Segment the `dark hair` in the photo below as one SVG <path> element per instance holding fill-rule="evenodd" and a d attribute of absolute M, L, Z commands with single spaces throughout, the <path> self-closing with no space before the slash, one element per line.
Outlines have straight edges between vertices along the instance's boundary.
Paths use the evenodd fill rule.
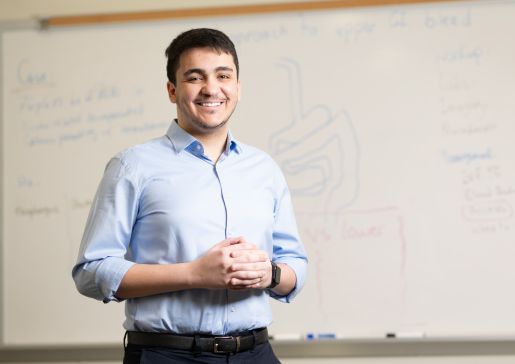
<path fill-rule="evenodd" d="M 176 85 L 176 73 L 179 66 L 179 60 L 182 53 L 193 48 L 210 48 L 219 52 L 223 52 L 232 55 L 234 63 L 236 67 L 236 75 L 239 76 L 239 66 L 238 59 L 235 47 L 233 43 L 227 35 L 218 30 L 206 28 L 200 28 L 196 29 L 192 29 L 179 34 L 171 43 L 166 50 L 165 54 L 168 59 L 167 64 L 167 75 L 168 79 L 172 84 Z"/>

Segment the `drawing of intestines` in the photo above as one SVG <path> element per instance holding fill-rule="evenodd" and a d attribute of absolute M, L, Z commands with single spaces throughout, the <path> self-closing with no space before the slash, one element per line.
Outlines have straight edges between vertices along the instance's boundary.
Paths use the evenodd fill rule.
<path fill-rule="evenodd" d="M 316 105 L 305 105 L 303 97 L 302 78 L 300 66 L 296 61 L 289 59 L 283 59 L 277 66 L 287 71 L 289 83 L 289 93 L 291 100 L 291 119 L 286 126 L 273 132 L 269 140 L 269 149 L 275 160 L 279 163 L 288 182 L 296 207 L 309 208 L 309 212 L 338 213 L 353 203 L 357 196 L 359 187 L 359 147 L 357 137 L 349 113 L 338 104 L 337 111 L 333 111 L 331 105 L 320 104 Z"/>

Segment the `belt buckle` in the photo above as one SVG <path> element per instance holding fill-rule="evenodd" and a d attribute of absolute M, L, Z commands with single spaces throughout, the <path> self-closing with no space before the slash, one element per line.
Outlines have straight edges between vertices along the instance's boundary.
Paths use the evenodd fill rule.
<path fill-rule="evenodd" d="M 239 352 L 240 346 L 240 338 L 239 336 L 233 337 L 235 336 L 219 336 L 213 338 L 213 352 L 216 353 L 220 354 L 225 353 L 235 353 Z M 236 342 L 236 348 L 233 352 L 233 350 L 221 350 L 219 349 L 220 341 L 223 340 L 235 340 Z"/>

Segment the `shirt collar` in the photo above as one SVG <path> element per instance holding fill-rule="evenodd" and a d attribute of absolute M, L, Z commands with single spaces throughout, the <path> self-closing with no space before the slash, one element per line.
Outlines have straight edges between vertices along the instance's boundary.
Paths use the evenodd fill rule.
<path fill-rule="evenodd" d="M 166 134 L 170 140 L 176 152 L 179 153 L 196 145 L 200 145 L 200 142 L 179 126 L 176 119 L 173 120 Z M 228 132 L 228 140 L 224 154 L 228 155 L 231 151 L 235 151 L 238 155 L 242 152 L 242 148 L 241 144 L 234 138 L 230 130 Z"/>
<path fill-rule="evenodd" d="M 241 143 L 236 140 L 233 136 L 231 131 L 229 129 L 228 134 L 228 136 L 226 148 L 225 153 L 228 155 L 230 151 L 234 151 L 238 154 L 240 154 L 242 151 L 242 147 Z"/>

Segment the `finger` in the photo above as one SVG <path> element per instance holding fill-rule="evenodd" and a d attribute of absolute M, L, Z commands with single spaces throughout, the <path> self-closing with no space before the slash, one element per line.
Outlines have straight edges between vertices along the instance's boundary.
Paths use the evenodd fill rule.
<path fill-rule="evenodd" d="M 231 265 L 230 270 L 234 272 L 243 271 L 258 271 L 265 272 L 267 268 L 267 264 L 263 262 L 259 261 L 255 262 L 249 262 L 245 261 L 247 262 L 236 262 Z"/>
<path fill-rule="evenodd" d="M 219 248 L 218 249 L 227 247 L 239 244 L 245 243 L 245 241 L 243 237 L 230 237 L 226 239 L 213 246 L 213 249 Z"/>
<path fill-rule="evenodd" d="M 233 289 L 266 289 L 270 284 L 270 279 L 265 279 L 267 278 L 263 277 L 255 280 L 249 280 L 238 282 L 240 281 L 234 280 L 235 283 L 240 283 L 239 285 L 235 285 Z"/>
<path fill-rule="evenodd" d="M 265 277 L 261 277 L 259 281 L 255 283 L 251 284 L 246 287 L 249 289 L 264 289 L 271 285 L 271 277 L 269 277 L 263 276 Z"/>
<path fill-rule="evenodd" d="M 230 245 L 243 244 L 247 243 L 243 236 L 238 236 L 236 237 L 229 237 L 225 240 L 228 244 L 230 247 Z"/>
<path fill-rule="evenodd" d="M 213 248 L 221 248 L 228 247 L 234 244 L 238 244 L 239 242 L 236 240 L 232 238 L 228 239 L 226 239 L 213 246 Z"/>
<path fill-rule="evenodd" d="M 238 249 L 231 251 L 230 256 L 230 257 L 238 259 L 241 258 L 244 258 L 239 260 L 244 261 L 244 259 L 249 259 L 249 261 L 265 261 L 269 259 L 267 253 L 261 250 L 253 249 Z"/>
<path fill-rule="evenodd" d="M 243 250 L 253 251 L 257 249 L 256 245 L 247 243 L 236 243 L 238 244 L 233 244 L 227 247 L 226 249 L 229 249 L 231 254 L 236 251 L 245 251 Z"/>
<path fill-rule="evenodd" d="M 240 244 L 244 244 L 247 243 L 247 242 L 243 236 L 240 236 L 236 237 L 230 237 L 225 240 L 230 242 L 230 245 Z"/>
<path fill-rule="evenodd" d="M 238 271 L 235 271 L 230 275 L 231 279 L 245 280 L 249 280 L 262 279 L 265 277 L 266 273 L 264 270 L 242 270 Z"/>
<path fill-rule="evenodd" d="M 236 239 L 241 243 L 248 244 L 248 241 L 244 238 L 246 237 L 240 236 L 234 238 Z"/>
<path fill-rule="evenodd" d="M 230 282 L 230 286 L 235 287 L 243 287 L 247 288 L 251 286 L 259 285 L 263 280 L 260 276 L 259 278 L 251 279 L 246 279 L 244 280 L 236 278 L 232 278 Z"/>
<path fill-rule="evenodd" d="M 267 285 L 263 283 L 263 281 L 257 283 L 256 284 L 245 286 L 246 289 L 263 289 L 267 288 Z"/>

